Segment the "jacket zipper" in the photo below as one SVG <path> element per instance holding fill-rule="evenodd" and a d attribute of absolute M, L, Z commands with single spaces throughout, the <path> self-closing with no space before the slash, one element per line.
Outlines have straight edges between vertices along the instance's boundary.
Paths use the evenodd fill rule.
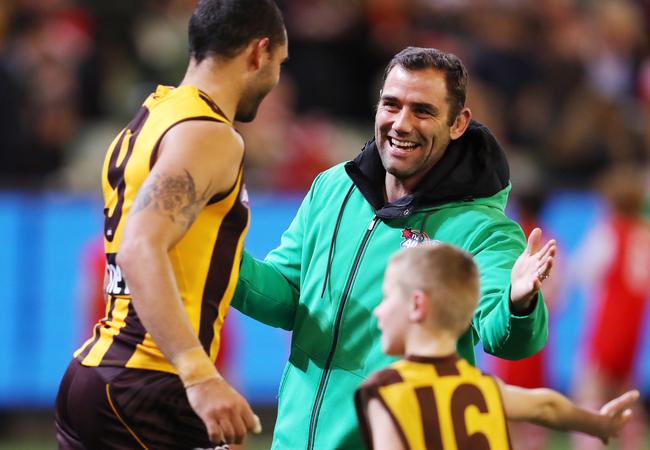
<path fill-rule="evenodd" d="M 327 358 L 319 384 L 315 401 L 312 410 L 309 429 L 308 445 L 307 450 L 313 450 L 315 436 L 316 420 L 317 413 L 320 408 L 323 397 L 326 382 L 337 346 L 339 334 L 339 330 L 343 312 L 351 287 L 353 279 L 358 267 L 361 257 L 371 233 L 378 219 L 375 215 L 369 224 L 366 232 L 363 237 L 360 247 L 357 253 L 343 292 L 335 320 L 333 339 L 331 348 Z"/>

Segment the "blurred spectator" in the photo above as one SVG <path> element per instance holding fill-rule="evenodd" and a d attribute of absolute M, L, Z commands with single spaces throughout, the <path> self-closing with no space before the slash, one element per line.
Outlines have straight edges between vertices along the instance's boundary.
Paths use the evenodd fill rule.
<path fill-rule="evenodd" d="M 300 115 L 295 112 L 296 97 L 295 86 L 290 77 L 283 75 L 280 83 L 267 97 L 260 107 L 255 121 L 248 124 L 241 124 L 237 127 L 242 131 L 246 141 L 246 174 L 247 184 L 249 188 L 291 192 L 306 192 L 317 174 L 340 161 L 351 158 L 364 141 L 363 133 L 352 126 L 337 125 L 329 115 L 321 112 L 313 112 Z"/>
<path fill-rule="evenodd" d="M 588 81 L 602 96 L 617 101 L 624 101 L 634 93 L 635 83 L 635 72 L 638 68 L 639 58 L 648 35 L 644 31 L 643 17 L 639 6 L 631 1 L 611 0 L 603 0 L 593 3 L 593 10 L 590 24 L 594 28 L 585 57 Z"/>
<path fill-rule="evenodd" d="M 636 167 L 618 166 L 605 175 L 600 182 L 600 187 L 609 207 L 608 213 L 588 234 L 577 254 L 573 272 L 588 290 L 591 304 L 588 310 L 592 318 L 587 321 L 591 326 L 584 339 L 586 361 L 576 375 L 576 399 L 585 406 L 595 407 L 611 396 L 625 391 L 632 383 L 631 377 L 642 333 L 647 301 L 650 297 L 650 225 L 640 217 L 644 194 L 644 176 Z M 642 448 L 644 418 L 640 409 L 635 411 L 637 427 L 630 426 L 621 440 L 622 448 L 631 449 Z M 575 439 L 577 449 L 602 448 L 598 440 L 580 436 Z"/>
<path fill-rule="evenodd" d="M 94 75 L 91 64 L 93 47 L 92 37 L 93 27 L 91 18 L 86 11 L 65 0 L 54 0 L 47 2 L 30 2 L 24 6 L 10 11 L 11 23 L 0 56 L 0 99 L 3 105 L 0 121 L 0 134 L 7 137 L 0 151 L 0 167 L 3 183 L 40 185 L 45 177 L 59 168 L 62 162 L 65 147 L 77 131 L 82 116 L 89 117 L 97 113 L 98 108 Z"/>
<path fill-rule="evenodd" d="M 377 65 L 373 63 L 368 40 L 367 24 L 362 0 L 287 0 L 283 2 L 288 33 L 291 41 L 290 54 L 287 70 L 293 77 L 297 88 L 296 108 L 299 113 L 317 110 L 333 115 L 339 115 L 359 121 L 366 121 L 373 103 L 369 81 L 373 76 Z"/>
<path fill-rule="evenodd" d="M 282 0 L 291 44 L 287 74 L 292 75 L 291 126 L 282 125 L 283 131 L 264 126 L 252 133 L 259 148 L 278 148 L 278 138 L 282 133 L 281 160 L 264 150 L 249 155 L 252 171 L 248 178 L 254 186 L 282 190 L 303 189 L 315 171 L 349 156 L 349 150 L 339 146 L 340 136 L 358 135 L 375 105 L 381 68 L 396 49 L 408 45 L 437 47 L 457 53 L 468 63 L 475 78 L 469 100 L 498 136 L 517 171 L 545 179 L 552 189 L 588 189 L 594 179 L 612 163 L 647 163 L 650 155 L 650 2 L 639 0 L 516 0 L 432 1 L 422 0 Z M 100 0 L 6 0 L 0 6 L 0 130 L 5 138 L 0 146 L 0 170 L 5 186 L 57 184 L 78 189 L 97 189 L 84 174 L 101 160 L 99 153 L 105 147 L 103 130 L 138 105 L 157 79 L 176 84 L 184 67 L 186 39 L 183 28 L 195 0 L 148 0 L 141 2 L 107 2 Z"/>

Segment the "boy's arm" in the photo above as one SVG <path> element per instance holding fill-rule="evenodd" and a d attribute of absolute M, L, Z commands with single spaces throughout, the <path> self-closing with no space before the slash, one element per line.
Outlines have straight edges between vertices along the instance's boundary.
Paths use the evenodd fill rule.
<path fill-rule="evenodd" d="M 611 437 L 617 437 L 621 429 L 630 419 L 632 415 L 631 406 L 638 398 L 639 392 L 635 390 L 629 391 L 606 404 L 598 411 L 591 411 L 577 406 L 570 400 L 558 392 L 546 388 L 534 389 L 526 389 L 505 384 L 499 380 L 498 382 L 502 396 L 506 419 L 517 421 L 526 421 L 547 427 L 567 431 L 578 431 L 598 437 L 606 444 Z"/>
<path fill-rule="evenodd" d="M 395 424 L 387 411 L 378 399 L 372 397 L 368 402 L 366 411 L 372 442 L 372 449 L 377 450 L 404 450 L 404 446 L 396 428 Z"/>

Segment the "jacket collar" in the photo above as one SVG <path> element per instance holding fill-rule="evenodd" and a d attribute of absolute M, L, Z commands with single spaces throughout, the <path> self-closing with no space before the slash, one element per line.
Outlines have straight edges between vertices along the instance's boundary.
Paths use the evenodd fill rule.
<path fill-rule="evenodd" d="M 375 140 L 369 141 L 357 157 L 345 165 L 346 172 L 363 195 L 373 208 L 377 216 L 383 219 L 391 219 L 408 216 L 415 210 L 432 207 L 454 201 L 470 201 L 476 198 L 489 197 L 504 189 L 509 184 L 509 169 L 505 154 L 488 128 L 473 119 L 464 134 L 458 139 L 451 142 L 442 157 L 430 171 L 413 192 L 391 203 L 384 201 L 384 186 L 386 173 L 379 156 Z"/>

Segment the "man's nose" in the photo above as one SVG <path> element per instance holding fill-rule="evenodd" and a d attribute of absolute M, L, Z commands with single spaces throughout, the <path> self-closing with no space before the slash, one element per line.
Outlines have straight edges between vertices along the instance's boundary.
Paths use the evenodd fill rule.
<path fill-rule="evenodd" d="M 400 134 L 407 134 L 411 132 L 413 128 L 412 116 L 411 115 L 407 108 L 402 108 L 400 112 L 396 116 L 391 129 Z"/>

